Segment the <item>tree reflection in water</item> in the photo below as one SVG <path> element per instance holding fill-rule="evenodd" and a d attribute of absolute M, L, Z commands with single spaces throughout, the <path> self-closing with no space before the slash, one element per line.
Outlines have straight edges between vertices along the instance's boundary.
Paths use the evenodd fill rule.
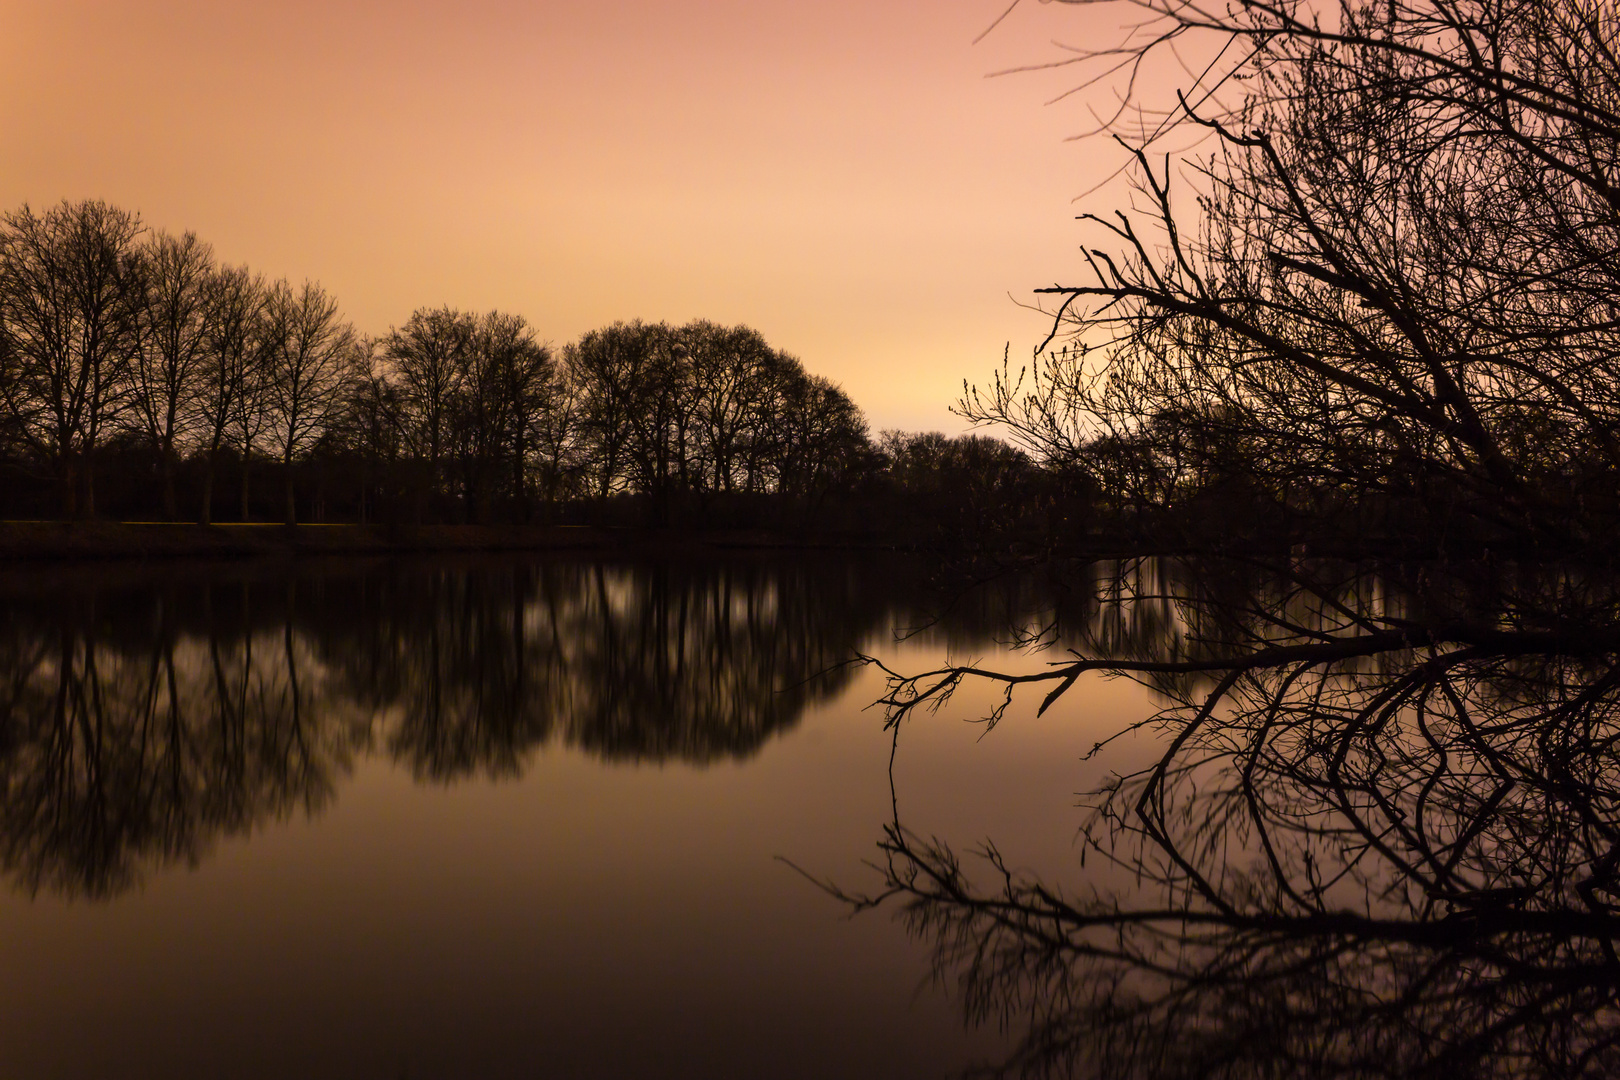
<path fill-rule="evenodd" d="M 892 822 L 882 843 L 887 886 L 873 895 L 843 895 L 858 905 L 899 904 L 912 930 L 933 942 L 940 977 L 958 982 L 971 1019 L 1001 1021 L 1024 1033 L 1016 1056 L 990 1072 L 1042 1076 L 1597 1076 L 1620 1072 L 1617 952 L 1620 692 L 1614 594 L 1605 583 L 1572 573 L 1296 564 L 1268 576 L 1227 566 L 1134 562 L 1099 575 L 1099 603 L 1083 628 L 1068 627 L 1082 657 L 1032 677 L 1000 676 L 1011 693 L 1026 681 L 1050 692 L 1092 667 L 1129 674 L 1165 694 L 1162 758 L 1098 791 L 1081 838 L 1091 863 L 1086 882 L 1067 887 L 1010 869 L 992 846 L 967 859 Z M 893 723 L 947 694 L 972 672 L 944 669 L 891 679 L 887 703 Z"/>
<path fill-rule="evenodd" d="M 497 576 L 435 571 L 378 583 L 366 595 L 340 601 L 322 637 L 323 652 L 344 675 L 354 696 L 376 710 L 398 709 L 387 745 L 422 778 L 448 779 L 471 771 L 516 774 L 528 749 L 553 736 L 609 759 L 704 762 L 751 754 L 773 733 L 796 722 L 806 706 L 839 690 L 849 675 L 832 671 L 880 624 L 887 607 L 847 566 L 646 563 L 620 566 L 549 564 L 519 567 Z"/>
<path fill-rule="evenodd" d="M 324 806 L 366 736 L 364 724 L 332 700 L 331 689 L 289 617 L 249 624 L 205 617 L 202 633 L 183 626 L 172 596 L 156 595 L 136 609 L 99 604 L 93 594 L 43 600 L 36 609 L 8 606 L 0 651 L 7 717 L 0 752 L 0 864 L 23 887 L 106 898 L 138 882 L 142 866 L 182 861 L 195 864 L 215 837 L 248 831 L 257 822 Z"/>
<path fill-rule="evenodd" d="M 219 838 L 327 806 L 361 757 L 382 753 L 422 780 L 519 776 L 542 746 L 563 744 L 611 761 L 680 761 L 697 765 L 747 756 L 849 682 L 853 651 L 925 605 L 926 585 L 887 565 L 831 560 L 598 563 L 505 560 L 455 563 L 443 561 L 279 571 L 242 566 L 152 584 L 116 576 L 100 587 L 81 576 L 47 585 L 10 583 L 0 617 L 0 866 L 17 887 L 104 899 L 128 890 L 157 867 L 200 861 Z M 983 636 L 1013 598 L 958 610 L 953 632 Z"/>

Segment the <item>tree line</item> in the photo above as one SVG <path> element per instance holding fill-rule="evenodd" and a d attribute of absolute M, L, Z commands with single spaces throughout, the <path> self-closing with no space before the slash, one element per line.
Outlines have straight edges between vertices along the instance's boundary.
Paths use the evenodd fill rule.
<path fill-rule="evenodd" d="M 870 482 L 886 465 L 860 410 L 840 388 L 744 326 L 618 322 L 555 350 L 520 315 L 424 307 L 379 337 L 360 334 L 320 284 L 270 280 L 244 266 L 223 265 L 197 236 L 149 230 L 134 213 L 94 200 L 35 210 L 26 205 L 0 218 L 0 459 L 9 478 L 6 511 L 76 519 L 103 513 L 110 489 L 119 501 L 112 515 L 151 514 L 210 522 L 220 517 L 381 521 L 530 521 L 559 507 L 608 504 L 629 494 L 649 521 L 670 525 L 680 507 L 713 498 L 781 498 L 812 504 Z M 266 507 L 265 481 L 273 482 L 280 505 Z"/>

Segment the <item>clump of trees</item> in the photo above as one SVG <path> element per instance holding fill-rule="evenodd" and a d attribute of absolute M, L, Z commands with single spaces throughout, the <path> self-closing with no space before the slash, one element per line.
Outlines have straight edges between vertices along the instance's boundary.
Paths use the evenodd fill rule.
<path fill-rule="evenodd" d="M 222 452 L 232 450 L 239 459 L 243 506 L 248 504 L 248 462 L 274 454 L 286 478 L 286 518 L 296 520 L 292 467 L 336 427 L 365 363 L 366 344 L 340 315 L 336 301 L 317 284 L 268 283 L 244 269 L 218 266 L 209 246 L 190 233 L 177 237 L 144 229 L 137 215 L 101 202 L 64 203 L 38 214 L 27 205 L 0 218 L 0 401 L 3 405 L 6 464 L 17 478 L 49 483 L 60 515 L 69 519 L 96 515 L 101 463 L 144 455 L 160 478 L 161 513 L 172 519 L 179 515 L 178 467 L 184 457 L 202 457 L 206 489 L 201 501 L 203 521 L 212 514 L 213 474 Z"/>
<path fill-rule="evenodd" d="M 116 513 L 215 519 L 218 487 L 234 482 L 241 520 L 265 516 L 260 477 L 278 489 L 281 520 L 517 521 L 630 499 L 653 524 L 676 524 L 685 509 L 718 499 L 783 499 L 811 507 L 870 483 L 884 469 L 861 412 L 843 391 L 746 327 L 616 323 L 555 351 L 519 315 L 422 308 L 380 337 L 364 337 L 343 317 L 335 298 L 315 282 L 268 281 L 246 268 L 221 265 L 206 242 L 146 229 L 136 214 L 90 200 L 37 212 L 27 206 L 0 217 L 0 458 L 10 478 L 7 513 L 31 510 L 70 519 L 97 516 L 105 471 L 118 475 Z"/>
<path fill-rule="evenodd" d="M 701 321 L 677 328 L 637 321 L 591 331 L 563 351 L 575 400 L 579 463 L 575 471 L 587 494 L 602 498 L 630 489 L 647 496 L 657 521 L 668 523 L 672 500 L 687 494 L 698 496 L 773 493 L 819 501 L 834 491 L 852 491 L 875 467 L 864 417 L 851 400 L 832 382 L 806 372 L 798 359 L 769 347 L 758 333 L 745 327 L 728 328 Z"/>
<path fill-rule="evenodd" d="M 1066 505 L 1060 479 L 1038 467 L 1027 452 L 1004 441 L 976 433 L 952 437 L 936 431 L 916 433 L 888 430 L 881 432 L 876 444 L 886 464 L 884 498 L 905 521 L 927 521 L 955 546 L 1003 549 L 1051 532 L 1053 512 Z"/>

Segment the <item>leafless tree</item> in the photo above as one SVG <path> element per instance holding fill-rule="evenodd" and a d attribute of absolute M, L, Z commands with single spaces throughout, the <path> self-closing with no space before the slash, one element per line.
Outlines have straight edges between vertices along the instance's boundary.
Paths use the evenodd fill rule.
<path fill-rule="evenodd" d="M 272 287 L 265 285 L 261 298 L 261 305 L 253 327 L 254 337 L 250 351 L 245 354 L 236 391 L 238 398 L 235 409 L 231 412 L 230 437 L 240 459 L 239 482 L 238 486 L 240 521 L 252 521 L 252 471 L 258 448 L 268 432 L 272 417 L 271 385 L 274 355 L 280 339 L 280 332 L 269 302 Z"/>
<path fill-rule="evenodd" d="M 270 287 L 266 299 L 267 321 L 270 331 L 266 367 L 269 439 L 280 456 L 285 479 L 285 524 L 297 524 L 293 461 L 317 439 L 340 410 L 351 379 L 355 378 L 359 342 L 350 324 L 340 320 L 337 302 L 316 283 L 307 282 L 295 292 L 284 280 Z"/>
<path fill-rule="evenodd" d="M 648 497 L 653 522 L 660 525 L 672 524 L 672 499 L 679 493 L 689 489 L 688 437 L 693 400 L 693 384 L 689 350 L 676 332 L 663 324 L 643 327 L 640 347 L 644 350 L 637 380 L 637 407 L 630 412 L 631 437 L 627 456 L 632 484 Z"/>
<path fill-rule="evenodd" d="M 208 302 L 211 308 L 205 357 L 197 387 L 196 401 L 204 460 L 200 520 L 204 525 L 212 522 L 213 490 L 219 452 L 235 430 L 241 437 L 243 480 L 243 520 L 247 519 L 247 457 L 257 433 L 258 411 L 254 406 L 262 379 L 265 339 L 264 281 L 245 267 L 217 268 L 207 280 Z"/>
<path fill-rule="evenodd" d="M 565 363 L 581 395 L 580 431 L 590 445 L 595 494 L 603 498 L 629 483 L 629 462 L 638 412 L 643 408 L 648 373 L 655 363 L 654 328 L 637 321 L 590 331 L 565 349 Z"/>
<path fill-rule="evenodd" d="M 54 475 L 65 518 L 91 517 L 95 512 L 94 458 L 98 444 L 123 401 L 127 364 L 135 344 L 135 306 L 132 285 L 132 262 L 143 228 L 137 216 L 101 202 L 63 203 L 38 215 L 27 205 L 4 216 L 0 253 L 0 332 L 5 368 L 0 390 L 17 430 Z"/>
<path fill-rule="evenodd" d="M 1141 726 L 1163 737 L 1161 758 L 1095 793 L 1081 839 L 1095 876 L 1071 886 L 1021 873 L 992 846 L 980 866 L 892 821 L 882 840 L 884 889 L 856 900 L 900 904 L 978 1018 L 1029 1024 L 1008 1072 L 1039 1076 L 1606 1076 L 1619 1069 L 1616 868 L 1617 609 L 1610 576 L 1560 562 L 1400 563 L 1377 572 L 1291 556 L 1277 560 L 1269 587 L 1224 591 L 1217 571 L 1157 574 L 1104 630 L 1140 623 L 1165 629 L 1157 654 L 1132 651 L 1129 633 L 1068 635 L 1074 652 L 1031 674 L 949 664 L 929 673 L 893 673 L 885 701 L 896 724 L 980 679 L 1005 688 L 995 723 L 1022 690 L 1045 712 L 1094 671 L 1144 681 L 1171 703 Z M 1124 42 L 1072 51 L 1058 63 L 1093 66 L 1084 80 L 1121 72 L 1125 105 L 1102 122 L 1127 143 L 1137 182 L 1134 210 L 1088 218 L 1105 238 L 1086 252 L 1087 281 L 1045 290 L 1067 347 L 964 397 L 965 416 L 1005 427 L 1044 460 L 1090 468 L 1110 458 L 1147 504 L 1171 505 L 1225 470 L 1242 470 L 1265 498 L 1313 517 L 1346 499 L 1440 512 L 1397 525 L 1414 544 L 1427 522 L 1506 540 L 1525 556 L 1578 555 L 1610 565 L 1620 399 L 1620 195 L 1620 20 L 1613 5 L 1567 0 L 1385 0 L 1331 4 L 1141 0 Z M 1155 109 L 1146 70 L 1171 49 L 1199 57 L 1173 99 Z M 1178 168 L 1158 154 L 1169 132 L 1204 138 Z"/>
<path fill-rule="evenodd" d="M 758 399 L 766 384 L 766 372 L 772 362 L 772 349 L 758 332 L 746 327 L 723 327 L 709 322 L 696 322 L 683 327 L 678 333 L 689 351 L 692 368 L 694 453 L 704 482 L 713 491 L 732 492 L 737 482 L 742 449 L 751 419 L 759 414 Z"/>
<path fill-rule="evenodd" d="M 183 440 L 199 417 L 197 413 L 204 390 L 210 348 L 216 336 L 211 322 L 218 312 L 213 303 L 214 259 L 212 249 L 189 231 L 178 238 L 166 233 L 153 234 L 141 247 L 134 262 L 137 272 L 136 344 L 129 363 L 131 413 L 142 434 L 157 456 L 162 482 L 163 513 L 168 520 L 178 519 L 175 469 Z"/>
<path fill-rule="evenodd" d="M 412 454 L 425 472 L 425 482 L 419 482 L 419 500 L 442 489 L 445 481 L 443 466 L 450 447 L 455 408 L 475 327 L 475 316 L 448 308 L 416 310 L 403 327 L 391 329 L 381 342 L 382 354 L 399 383 L 406 424 L 405 433 Z M 416 511 L 419 517 L 424 507 L 419 504 Z"/>
<path fill-rule="evenodd" d="M 1116 48 L 1075 51 L 1062 62 L 1139 72 L 1162 52 L 1204 40 L 1202 72 L 1159 112 L 1144 98 L 1150 79 L 1133 80 L 1112 126 L 1132 148 L 1140 212 L 1086 216 L 1108 242 L 1088 249 L 1089 283 L 1045 289 L 1072 349 L 966 395 L 961 411 L 973 420 L 1004 424 L 1035 451 L 1064 455 L 1100 436 L 1166 451 L 1161 438 L 1180 438 L 1179 452 L 1249 456 L 1257 490 L 1310 514 L 1347 492 L 1415 506 L 1445 501 L 1491 534 L 1565 549 L 1593 544 L 1615 513 L 1610 476 L 1620 467 L 1616 276 L 1620 226 L 1611 164 L 1620 152 L 1620 27 L 1610 7 L 1573 0 L 1384 0 L 1317 7 L 1286 0 L 1214 6 L 1185 0 L 1139 0 L 1131 36 Z M 1208 135 L 1180 170 L 1150 155 L 1170 131 Z"/>
<path fill-rule="evenodd" d="M 536 461 L 539 494 L 550 512 L 558 502 L 567 497 L 584 494 L 582 487 L 587 471 L 586 457 L 580 434 L 581 398 L 577 384 L 564 364 L 554 364 L 552 375 L 543 388 L 544 398 L 537 409 L 531 429 Z"/>
<path fill-rule="evenodd" d="M 407 415 L 399 385 L 389 365 L 381 359 L 376 343 L 367 340 L 359 351 L 361 357 L 338 423 L 342 443 L 359 456 L 359 520 L 363 524 L 375 519 L 382 513 L 393 514 L 392 499 L 402 488 L 400 466 L 406 456 L 405 433 L 407 429 Z"/>
<path fill-rule="evenodd" d="M 460 363 L 454 422 L 466 501 L 473 520 L 488 520 L 490 499 L 503 480 L 510 495 L 521 502 L 527 495 L 526 471 L 538 413 L 548 402 L 548 385 L 555 373 L 549 349 L 537 341 L 533 331 L 521 316 L 491 312 L 472 321 L 472 333 Z"/>
<path fill-rule="evenodd" d="M 818 504 L 829 492 L 844 486 L 867 465 L 868 437 L 866 422 L 859 409 L 838 386 L 822 376 L 808 375 L 796 359 L 783 355 L 786 376 L 780 381 L 774 439 L 778 448 L 776 465 L 778 490 L 788 494 L 811 497 Z"/>

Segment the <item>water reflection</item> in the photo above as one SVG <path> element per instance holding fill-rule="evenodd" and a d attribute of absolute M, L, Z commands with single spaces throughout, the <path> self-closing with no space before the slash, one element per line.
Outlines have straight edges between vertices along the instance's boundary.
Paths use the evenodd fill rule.
<path fill-rule="evenodd" d="M 888 605 L 863 598 L 859 580 L 847 568 L 771 565 L 695 565 L 660 563 L 616 567 L 567 564 L 511 567 L 498 575 L 434 571 L 388 580 L 362 580 L 355 595 L 330 596 L 314 636 L 348 696 L 372 712 L 391 715 L 386 748 L 421 778 L 444 780 L 471 773 L 516 774 L 528 750 L 554 736 L 608 759 L 701 762 L 753 754 L 770 735 L 795 723 L 807 705 L 839 691 L 849 676 L 836 668 L 880 622 Z"/>
<path fill-rule="evenodd" d="M 203 635 L 183 630 L 173 604 L 157 597 L 143 610 L 105 609 L 86 597 L 53 598 L 49 613 L 8 609 L 0 649 L 7 719 L 0 751 L 0 866 L 23 887 L 107 897 L 132 885 L 144 864 L 199 860 L 214 837 L 248 830 L 256 822 L 325 804 L 365 738 L 365 726 L 335 701 L 310 648 L 289 620 L 278 629 L 211 623 Z"/>
<path fill-rule="evenodd" d="M 145 574 L 7 583 L 0 621 L 0 867 L 20 889 L 104 898 L 126 891 L 154 867 L 198 862 L 218 839 L 330 804 L 359 758 L 382 753 L 425 781 L 519 776 L 543 745 L 568 745 L 609 761 L 706 763 L 746 757 L 797 722 L 807 707 L 841 691 L 853 674 L 846 662 L 865 641 L 932 608 L 926 574 L 915 567 L 834 560 L 602 563 L 529 561 L 354 565 L 296 570 L 225 568 L 152 582 Z M 1018 586 L 959 604 L 939 627 L 949 637 L 981 640 L 1030 597 Z"/>
<path fill-rule="evenodd" d="M 993 847 L 970 860 L 893 822 L 884 835 L 888 894 L 916 933 L 932 941 L 940 974 L 959 985 L 971 1019 L 1002 1021 L 1024 1032 L 1018 1053 L 995 1072 L 1039 1076 L 1600 1076 L 1619 1072 L 1620 776 L 1615 750 L 1620 733 L 1620 638 L 1613 629 L 1614 594 L 1603 578 L 1558 569 L 1359 567 L 1296 563 L 1265 573 L 1246 566 L 1139 562 L 1085 570 L 1102 604 L 1063 628 L 1086 661 L 1148 682 L 1165 696 L 1163 756 L 1097 791 L 1082 838 L 1091 867 L 1067 883 L 1010 869 Z M 897 721 L 950 689 L 959 672 L 946 670 L 891 682 L 889 704 Z M 1062 667 L 1038 681 L 1043 690 L 1067 677 Z"/>

